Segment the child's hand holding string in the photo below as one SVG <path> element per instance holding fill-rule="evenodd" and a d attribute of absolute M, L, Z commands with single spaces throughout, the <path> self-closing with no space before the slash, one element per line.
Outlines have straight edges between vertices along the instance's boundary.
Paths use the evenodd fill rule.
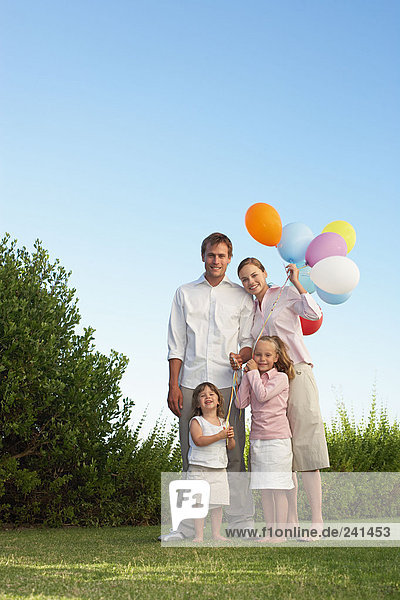
<path fill-rule="evenodd" d="M 226 443 L 227 447 L 228 450 L 232 450 L 235 446 L 235 443 L 234 430 L 232 426 L 227 426 L 229 427 L 223 429 L 220 433 L 221 437 L 221 439 L 226 439 Z"/>
<path fill-rule="evenodd" d="M 257 367 L 257 363 L 252 359 L 250 359 L 247 363 L 244 369 L 246 373 L 247 372 L 251 370 L 255 370 L 259 367 Z"/>
<path fill-rule="evenodd" d="M 219 432 L 220 438 L 221 439 L 235 438 L 234 437 L 234 431 L 232 426 L 230 426 L 227 428 L 224 426 L 222 430 Z"/>

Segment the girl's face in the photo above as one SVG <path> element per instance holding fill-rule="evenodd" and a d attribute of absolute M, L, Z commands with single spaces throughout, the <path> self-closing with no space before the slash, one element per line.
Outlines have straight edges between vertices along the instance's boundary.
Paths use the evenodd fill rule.
<path fill-rule="evenodd" d="M 258 369 L 260 373 L 264 373 L 268 371 L 273 368 L 275 363 L 278 359 L 278 355 L 275 349 L 274 344 L 268 341 L 258 341 L 255 348 L 254 353 L 254 361 L 256 362 Z"/>
<path fill-rule="evenodd" d="M 201 409 L 202 413 L 207 412 L 216 411 L 219 404 L 219 399 L 217 394 L 212 389 L 207 386 L 205 387 L 198 397 L 197 402 L 198 407 Z"/>
<path fill-rule="evenodd" d="M 241 281 L 244 288 L 248 293 L 253 294 L 257 297 L 264 294 L 268 287 L 266 280 L 267 274 L 265 271 L 263 271 L 258 267 L 252 264 L 248 264 L 241 268 L 239 273 L 239 277 Z"/>

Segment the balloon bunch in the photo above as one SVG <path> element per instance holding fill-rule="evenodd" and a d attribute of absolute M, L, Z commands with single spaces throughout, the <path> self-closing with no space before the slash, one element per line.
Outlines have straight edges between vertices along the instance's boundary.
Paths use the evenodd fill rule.
<path fill-rule="evenodd" d="M 328 224 L 316 238 L 307 225 L 297 222 L 287 224 L 283 228 L 279 214 L 272 206 L 264 203 L 258 203 L 251 206 L 246 212 L 245 221 L 246 227 L 251 236 L 259 242 L 268 246 L 276 246 L 281 257 L 288 263 L 295 263 L 299 269 L 299 281 L 309 293 L 317 292 L 318 296 L 326 303 L 334 305 L 340 304 L 348 300 L 353 290 L 358 284 L 360 275 L 358 267 L 347 255 L 355 245 L 356 235 L 354 228 L 345 221 L 335 221 Z M 304 334 L 308 335 L 318 329 L 321 323 L 317 321 L 312 322 L 301 319 Z"/>

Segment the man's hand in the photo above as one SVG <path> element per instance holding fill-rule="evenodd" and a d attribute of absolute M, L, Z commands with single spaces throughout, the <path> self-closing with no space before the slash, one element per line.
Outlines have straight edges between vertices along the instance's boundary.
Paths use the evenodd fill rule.
<path fill-rule="evenodd" d="M 178 386 L 170 386 L 168 396 L 167 402 L 170 409 L 177 417 L 181 417 L 181 412 L 183 405 L 183 399 L 182 392 Z"/>
<path fill-rule="evenodd" d="M 242 356 L 240 354 L 236 354 L 232 352 L 229 355 L 230 365 L 233 370 L 237 370 L 241 369 L 243 362 Z"/>

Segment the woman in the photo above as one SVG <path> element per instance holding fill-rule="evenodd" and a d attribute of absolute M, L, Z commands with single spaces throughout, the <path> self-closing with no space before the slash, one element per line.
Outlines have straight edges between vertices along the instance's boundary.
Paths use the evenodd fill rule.
<path fill-rule="evenodd" d="M 319 406 L 318 392 L 313 373 L 311 358 L 304 343 L 299 316 L 311 320 L 318 320 L 321 316 L 321 310 L 315 301 L 299 282 L 298 275 L 299 271 L 295 264 L 290 264 L 286 268 L 293 286 L 284 287 L 279 298 L 280 287 L 274 285 L 268 286 L 266 281 L 267 273 L 261 262 L 255 258 L 245 258 L 238 267 L 238 275 L 245 290 L 256 297 L 252 334 L 253 340 L 257 339 L 268 316 L 263 335 L 278 336 L 288 345 L 290 357 L 293 361 L 296 375 L 290 384 L 290 392 L 288 406 L 288 417 L 292 433 L 293 459 L 293 471 L 301 471 L 304 485 L 312 511 L 312 527 L 320 531 L 322 527 L 321 496 L 321 482 L 319 469 L 329 467 L 329 459 L 322 418 Z M 289 511 L 288 522 L 297 524 L 297 489 L 289 493 Z M 232 367 L 238 359 L 236 355 L 232 355 L 231 360 Z"/>

